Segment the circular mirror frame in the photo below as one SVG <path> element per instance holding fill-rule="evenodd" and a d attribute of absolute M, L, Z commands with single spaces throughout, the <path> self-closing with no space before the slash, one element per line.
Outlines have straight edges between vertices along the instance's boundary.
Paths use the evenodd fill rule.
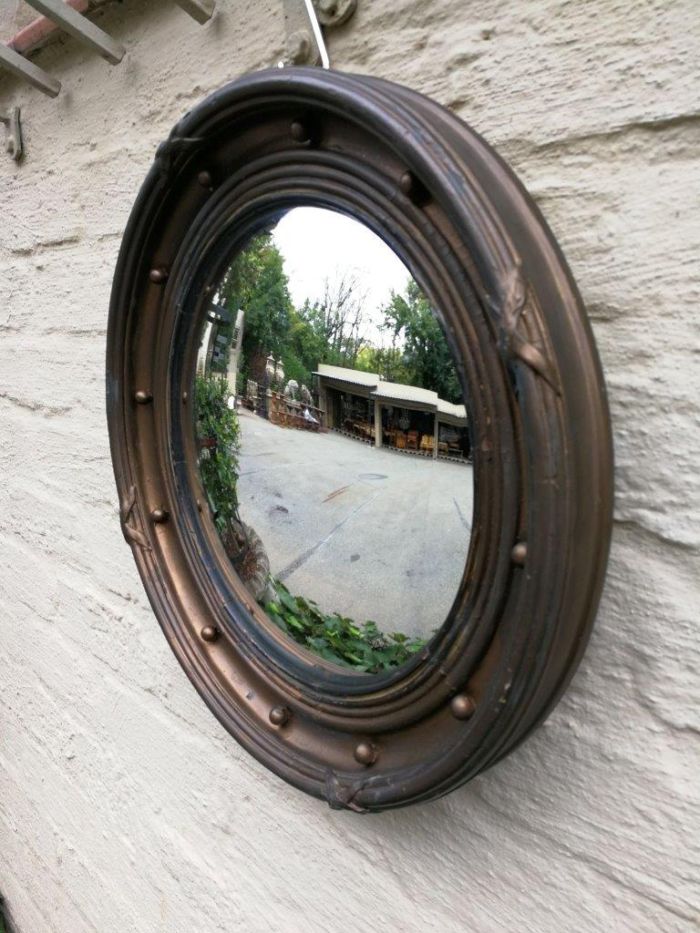
<path fill-rule="evenodd" d="M 510 753 L 544 718 L 562 693 L 582 655 L 595 615 L 607 562 L 612 510 L 612 446 L 602 373 L 582 303 L 561 252 L 535 205 L 506 165 L 477 134 L 444 108 L 413 91 L 381 80 L 305 68 L 264 71 L 227 85 L 186 115 L 162 144 L 134 206 L 123 240 L 111 299 L 107 354 L 107 411 L 122 525 L 156 615 L 182 667 L 214 714 L 246 749 L 285 780 L 336 807 L 372 812 L 441 796 Z M 236 576 L 218 539 L 198 472 L 192 406 L 195 335 L 226 263 L 250 236 L 293 207 L 309 204 L 340 211 L 365 223 L 396 251 L 439 313 L 463 383 L 474 450 L 474 509 L 472 539 L 461 587 L 443 628 L 413 662 L 387 675 L 366 676 L 332 667 L 286 639 L 265 616 Z"/>

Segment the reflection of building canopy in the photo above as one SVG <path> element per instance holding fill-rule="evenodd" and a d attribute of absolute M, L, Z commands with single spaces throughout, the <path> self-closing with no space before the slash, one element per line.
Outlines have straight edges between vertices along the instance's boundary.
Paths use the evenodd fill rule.
<path fill-rule="evenodd" d="M 315 373 L 321 385 L 347 392 L 374 400 L 383 405 L 390 405 L 413 410 L 435 413 L 439 422 L 466 428 L 467 422 L 465 405 L 456 405 L 439 398 L 436 392 L 419 387 L 389 382 L 380 379 L 378 374 L 325 364 L 319 364 Z"/>

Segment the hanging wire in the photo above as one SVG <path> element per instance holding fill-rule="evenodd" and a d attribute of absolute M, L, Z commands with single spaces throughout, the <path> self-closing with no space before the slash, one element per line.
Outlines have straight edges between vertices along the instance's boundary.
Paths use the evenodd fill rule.
<path fill-rule="evenodd" d="M 304 0 L 304 2 L 314 37 L 318 47 L 321 59 L 321 65 L 326 70 L 330 69 L 330 61 L 323 35 L 313 4 L 312 0 Z"/>

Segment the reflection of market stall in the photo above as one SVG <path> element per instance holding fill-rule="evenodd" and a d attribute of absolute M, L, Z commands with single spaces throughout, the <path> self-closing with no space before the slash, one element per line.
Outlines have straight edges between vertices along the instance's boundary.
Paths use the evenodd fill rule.
<path fill-rule="evenodd" d="M 381 419 L 381 437 L 377 436 L 377 446 L 386 446 L 433 456 L 435 439 L 435 416 L 437 397 L 435 392 L 416 387 L 395 383 L 380 381 L 372 393 L 376 408 L 376 417 Z"/>
<path fill-rule="evenodd" d="M 308 400 L 300 401 L 287 395 L 274 391 L 270 393 L 268 407 L 269 421 L 287 427 L 314 431 L 325 430 L 322 426 L 323 412 Z"/>
<path fill-rule="evenodd" d="M 325 410 L 325 425 L 331 429 L 382 446 L 420 455 L 465 461 L 469 458 L 470 446 L 466 410 L 463 405 L 456 405 L 439 398 L 435 392 L 418 387 L 384 381 L 376 374 L 320 364 L 316 373 L 320 407 Z"/>
<path fill-rule="evenodd" d="M 378 375 L 320 363 L 316 376 L 318 381 L 319 407 L 325 413 L 325 427 L 370 443 L 374 441 L 375 429 L 374 425 L 375 405 L 370 396 L 378 381 Z"/>
<path fill-rule="evenodd" d="M 438 456 L 460 459 L 470 459 L 471 449 L 465 406 L 453 404 L 439 398 L 436 416 L 438 435 Z"/>

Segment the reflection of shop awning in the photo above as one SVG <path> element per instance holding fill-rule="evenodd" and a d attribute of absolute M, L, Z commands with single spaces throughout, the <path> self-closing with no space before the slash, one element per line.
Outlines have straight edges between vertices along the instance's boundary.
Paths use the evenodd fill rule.
<path fill-rule="evenodd" d="M 348 392 L 369 398 L 370 394 L 380 380 L 380 375 L 327 364 L 320 364 L 314 374 L 322 379 L 324 384 L 342 391 Z"/>
<path fill-rule="evenodd" d="M 314 374 L 327 386 L 377 400 L 380 404 L 420 411 L 433 412 L 439 422 L 460 427 L 467 427 L 467 418 L 465 406 L 451 403 L 439 398 L 436 392 L 419 387 L 385 381 L 376 374 L 327 364 L 319 364 L 318 369 Z"/>
<path fill-rule="evenodd" d="M 374 399 L 384 405 L 435 413 L 439 422 L 459 427 L 467 427 L 467 418 L 465 406 L 451 403 L 439 398 L 436 392 L 419 387 L 385 381 L 376 374 L 327 364 L 319 364 L 318 369 L 315 373 L 326 386 Z"/>
<path fill-rule="evenodd" d="M 467 420 L 466 409 L 464 405 L 457 405 L 438 398 L 438 420 L 443 423 L 450 424 L 456 426 L 467 426 Z"/>
<path fill-rule="evenodd" d="M 439 400 L 436 392 L 417 387 L 389 382 L 380 381 L 372 393 L 372 397 L 384 404 L 424 411 L 437 412 Z"/>

